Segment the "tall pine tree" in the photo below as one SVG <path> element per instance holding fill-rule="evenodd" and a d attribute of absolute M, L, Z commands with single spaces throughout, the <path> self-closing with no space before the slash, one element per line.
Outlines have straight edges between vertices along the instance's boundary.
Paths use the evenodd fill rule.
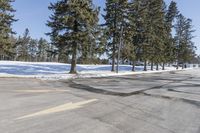
<path fill-rule="evenodd" d="M 178 11 L 176 2 L 172 1 L 169 6 L 167 12 L 166 10 L 165 19 L 165 25 L 167 34 L 165 42 L 165 46 L 164 55 L 165 61 L 163 63 L 163 68 L 164 70 L 165 63 L 173 63 L 171 62 L 175 61 L 175 48 L 176 48 L 175 46 L 174 39 L 172 35 L 172 28 L 174 27 L 173 23 L 177 15 L 178 15 Z"/>
<path fill-rule="evenodd" d="M 130 12 L 130 22 L 133 27 L 132 28 L 134 34 L 133 34 L 132 38 L 132 42 L 134 46 L 134 51 L 135 57 L 133 61 L 133 70 L 134 72 L 135 68 L 136 61 L 143 61 L 145 62 L 144 69 L 146 72 L 146 62 L 148 55 L 146 52 L 147 50 L 147 42 L 146 44 L 147 36 L 147 29 L 148 5 L 148 1 L 146 0 L 133 0 L 131 1 Z"/>
<path fill-rule="evenodd" d="M 185 18 L 182 14 L 179 14 L 177 17 L 177 23 L 175 25 L 176 35 L 175 33 L 176 47 L 176 54 L 177 68 L 178 70 L 179 65 L 182 64 L 182 68 L 184 67 L 184 63 L 185 63 L 189 62 L 194 56 L 195 50 L 194 42 L 193 44 L 192 40 L 194 36 L 191 34 L 194 32 L 192 24 L 192 20 L 190 19 Z"/>
<path fill-rule="evenodd" d="M 112 64 L 112 70 L 110 71 L 115 71 L 115 66 L 117 54 L 120 41 L 120 37 L 123 36 L 122 38 L 124 39 L 125 37 L 125 33 L 127 33 L 128 29 L 127 23 L 128 17 L 128 0 L 106 0 L 106 8 L 103 10 L 107 13 L 104 15 L 103 16 L 106 22 L 104 25 L 105 27 L 105 33 L 107 36 L 107 44 L 108 54 L 111 54 Z M 123 29 L 123 30 L 121 29 L 122 27 Z M 122 32 L 124 33 L 121 33 Z"/>
<path fill-rule="evenodd" d="M 147 45 L 148 43 L 147 48 L 148 50 L 146 51 L 147 57 L 148 60 L 151 61 L 152 67 L 153 65 L 153 63 L 155 63 L 157 67 L 156 68 L 158 71 L 158 66 L 164 59 L 163 53 L 164 49 L 164 40 L 166 36 L 166 33 L 164 20 L 165 10 L 164 6 L 165 4 L 163 0 L 153 0 L 148 2 L 148 9 L 149 9 L 148 13 L 146 38 L 147 43 L 146 41 Z M 154 69 L 152 68 L 151 68 L 152 70 Z"/>
<path fill-rule="evenodd" d="M 50 18 L 50 22 L 49 20 L 47 25 L 53 30 L 49 34 L 51 37 L 52 43 L 58 46 L 58 47 L 62 47 L 62 45 L 67 45 L 72 54 L 71 67 L 70 73 L 76 73 L 77 71 L 76 72 L 77 55 L 83 53 L 80 50 L 83 45 L 87 45 L 86 43 L 91 36 L 93 36 L 94 27 L 97 25 L 98 21 L 98 15 L 99 9 L 94 7 L 92 0 L 60 0 L 55 3 L 51 3 L 49 7 L 49 9 L 53 11 L 53 15 Z"/>

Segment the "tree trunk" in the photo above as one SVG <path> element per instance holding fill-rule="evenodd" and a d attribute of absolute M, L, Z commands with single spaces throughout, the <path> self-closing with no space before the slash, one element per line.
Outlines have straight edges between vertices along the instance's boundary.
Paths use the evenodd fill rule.
<path fill-rule="evenodd" d="M 113 49 L 112 53 L 113 51 L 112 56 L 112 67 L 111 71 L 114 72 L 115 70 L 115 65 L 116 51 L 116 46 L 117 42 L 116 44 L 117 40 L 116 41 L 117 37 L 116 39 L 117 35 L 116 37 L 117 33 L 116 35 L 117 31 L 116 33 L 117 25 L 117 14 L 118 16 L 117 11 L 117 3 L 115 3 L 114 6 L 114 21 L 113 19 L 114 23 L 114 27 L 113 40 Z"/>
<path fill-rule="evenodd" d="M 72 74 L 76 74 L 77 73 L 76 68 L 76 64 L 77 60 L 76 55 L 77 57 L 77 44 L 73 44 L 73 51 L 72 55 L 71 68 L 70 73 Z"/>
<path fill-rule="evenodd" d="M 125 64 L 125 60 L 123 58 L 122 60 L 122 64 L 124 65 Z"/>
<path fill-rule="evenodd" d="M 145 59 L 144 64 L 144 71 L 147 71 L 147 61 Z"/>
<path fill-rule="evenodd" d="M 184 63 L 182 63 L 182 69 L 184 69 Z"/>
<path fill-rule="evenodd" d="M 177 66 L 176 68 L 178 71 L 179 67 L 179 62 L 177 62 Z"/>
<path fill-rule="evenodd" d="M 151 65 L 151 69 L 153 72 L 153 68 L 154 64 L 152 60 Z"/>
<path fill-rule="evenodd" d="M 159 64 L 157 62 L 156 67 L 157 72 L 159 69 Z"/>
<path fill-rule="evenodd" d="M 132 71 L 135 71 L 135 61 L 133 61 L 132 67 Z"/>
<path fill-rule="evenodd" d="M 115 70 L 115 63 L 116 51 L 115 44 L 114 42 L 113 47 L 112 60 L 112 70 L 110 71 L 114 72 Z"/>
<path fill-rule="evenodd" d="M 162 66 L 162 70 L 165 70 L 165 63 L 163 63 Z"/>

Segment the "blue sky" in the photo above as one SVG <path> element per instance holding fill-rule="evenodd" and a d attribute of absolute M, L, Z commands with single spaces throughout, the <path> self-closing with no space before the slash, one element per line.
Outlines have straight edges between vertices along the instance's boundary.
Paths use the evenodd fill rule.
<path fill-rule="evenodd" d="M 13 4 L 14 8 L 18 11 L 15 14 L 17 19 L 19 19 L 19 21 L 13 24 L 13 28 L 18 34 L 19 35 L 23 34 L 25 28 L 29 28 L 31 36 L 34 38 L 38 38 L 43 37 L 47 39 L 50 39 L 44 34 L 50 30 L 45 24 L 49 18 L 49 17 L 51 13 L 47 8 L 50 2 L 54 2 L 58 0 L 16 0 Z M 200 4 L 200 0 L 191 0 L 193 1 L 185 0 L 174 0 L 178 3 L 178 7 L 181 12 L 185 17 L 190 18 L 193 20 L 193 24 L 196 30 L 197 31 L 193 34 L 197 37 L 193 39 L 198 49 L 197 53 L 200 54 L 200 18 L 199 14 L 200 10 L 199 6 Z M 99 6 L 104 7 L 105 0 L 94 0 L 94 3 Z M 168 3 L 172 0 L 164 0 Z"/>

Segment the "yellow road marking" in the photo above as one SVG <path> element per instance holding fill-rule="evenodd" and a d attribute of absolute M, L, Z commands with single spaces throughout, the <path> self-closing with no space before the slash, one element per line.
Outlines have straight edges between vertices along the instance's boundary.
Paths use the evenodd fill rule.
<path fill-rule="evenodd" d="M 69 92 L 69 90 L 63 90 L 57 89 L 55 90 L 15 90 L 18 92 L 33 93 L 42 93 L 55 92 Z"/>
<path fill-rule="evenodd" d="M 97 99 L 92 99 L 90 100 L 85 101 L 74 103 L 70 102 L 70 103 L 65 104 L 52 108 L 41 111 L 28 115 L 23 116 L 16 119 L 17 120 L 19 120 L 33 117 L 45 115 L 56 113 L 65 111 L 70 110 L 77 109 L 83 107 L 83 105 L 85 105 L 99 100 Z"/>

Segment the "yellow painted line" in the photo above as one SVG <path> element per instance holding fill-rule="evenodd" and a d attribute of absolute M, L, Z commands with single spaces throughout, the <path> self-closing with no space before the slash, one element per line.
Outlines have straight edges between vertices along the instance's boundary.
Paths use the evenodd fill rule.
<path fill-rule="evenodd" d="M 16 90 L 16 92 L 20 92 L 29 93 L 42 93 L 55 92 L 69 92 L 69 90 L 63 90 L 58 89 L 54 90 Z"/>
<path fill-rule="evenodd" d="M 98 99 L 92 99 L 90 100 L 85 101 L 74 103 L 70 102 L 70 103 L 65 104 L 52 108 L 41 111 L 28 115 L 23 116 L 16 119 L 17 120 L 25 119 L 28 118 L 40 116 L 45 115 L 56 113 L 66 111 L 76 109 L 84 107 L 82 106 L 96 101 L 98 101 Z"/>

